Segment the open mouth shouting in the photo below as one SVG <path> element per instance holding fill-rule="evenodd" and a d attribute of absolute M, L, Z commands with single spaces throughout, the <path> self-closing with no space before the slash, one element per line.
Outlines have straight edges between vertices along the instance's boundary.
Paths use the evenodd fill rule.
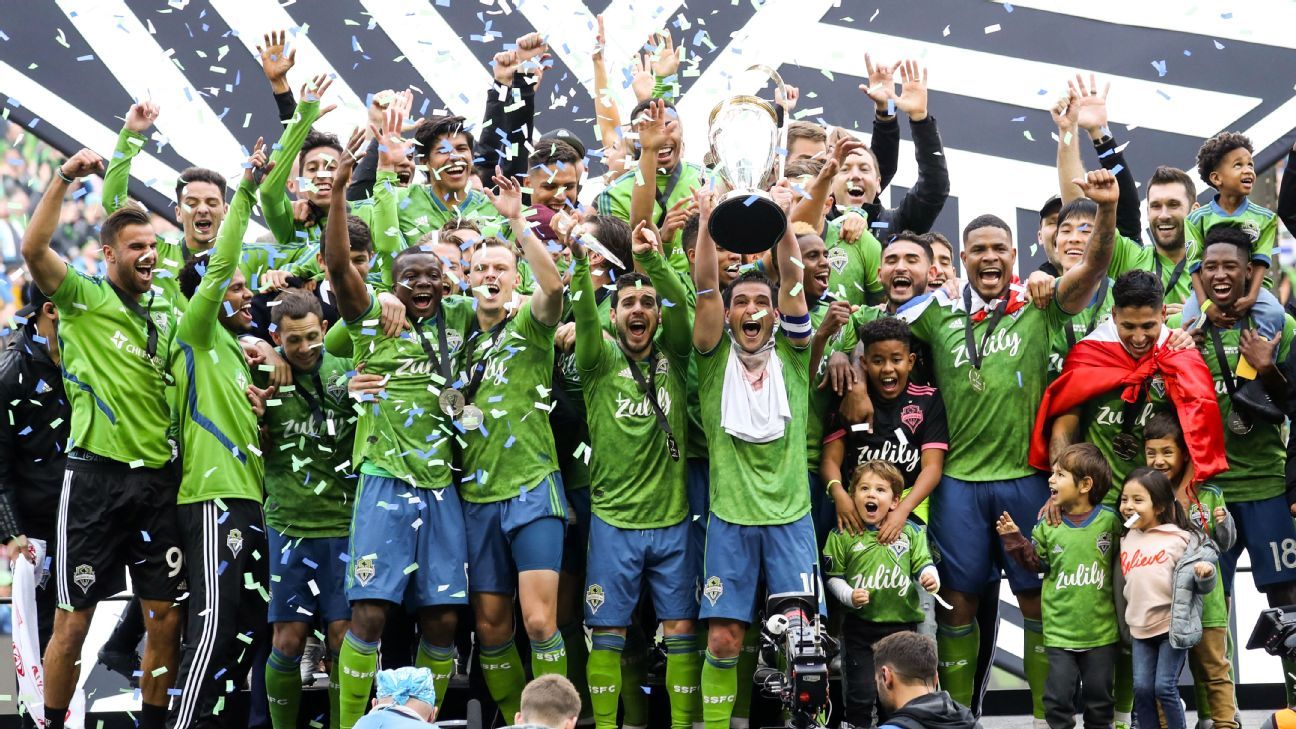
<path fill-rule="evenodd" d="M 1004 281 L 1004 269 L 1000 263 L 982 263 L 977 275 L 977 279 L 983 288 L 996 290 L 1001 287 Z"/>
<path fill-rule="evenodd" d="M 137 279 L 141 282 L 144 288 L 150 287 L 156 263 L 156 257 L 140 258 L 134 268 Z"/>
<path fill-rule="evenodd" d="M 813 277 L 814 280 L 820 289 L 825 290 L 829 287 L 830 275 L 826 269 L 815 273 Z"/>
<path fill-rule="evenodd" d="M 750 341 L 756 341 L 760 336 L 762 331 L 762 327 L 759 321 L 752 319 L 748 319 L 742 323 L 740 329 L 743 336 Z"/>
<path fill-rule="evenodd" d="M 648 324 L 646 320 L 640 318 L 636 318 L 630 320 L 627 324 L 627 331 L 633 336 L 637 338 L 642 336 L 648 331 Z"/>
<path fill-rule="evenodd" d="M 193 227 L 197 235 L 202 238 L 209 238 L 214 234 L 215 230 L 214 221 L 209 218 L 194 219 Z"/>
<path fill-rule="evenodd" d="M 453 158 L 443 167 L 438 171 L 441 180 L 454 184 L 465 182 L 468 169 L 466 162 L 460 158 Z"/>
<path fill-rule="evenodd" d="M 240 307 L 236 314 L 238 321 L 245 326 L 249 326 L 253 323 L 252 303 L 250 298 L 242 307 Z"/>
<path fill-rule="evenodd" d="M 1233 286 L 1232 282 L 1226 279 L 1219 279 L 1211 282 L 1210 290 L 1214 297 L 1218 301 L 1228 301 L 1233 291 Z"/>
<path fill-rule="evenodd" d="M 891 285 L 892 297 L 898 300 L 903 299 L 912 298 L 914 293 L 913 288 L 913 280 L 909 273 L 901 272 L 895 272 L 891 279 Z"/>
<path fill-rule="evenodd" d="M 426 310 L 432 306 L 434 299 L 432 292 L 428 291 L 420 291 L 412 294 L 411 300 L 415 308 L 419 310 Z"/>
<path fill-rule="evenodd" d="M 848 180 L 846 186 L 847 202 L 854 205 L 862 204 L 867 201 L 864 199 L 865 193 L 864 187 L 857 180 Z"/>
<path fill-rule="evenodd" d="M 878 385 L 882 395 L 887 399 L 893 399 L 899 395 L 900 385 L 900 380 L 896 375 L 888 373 L 881 376 L 878 380 Z"/>
<path fill-rule="evenodd" d="M 863 506 L 864 513 L 863 515 L 866 522 L 872 524 L 876 524 L 882 519 L 885 514 L 881 508 L 880 504 L 872 497 L 866 497 Z"/>
<path fill-rule="evenodd" d="M 675 147 L 673 145 L 664 147 L 658 150 L 657 155 L 657 164 L 661 167 L 668 167 L 673 163 Z"/>

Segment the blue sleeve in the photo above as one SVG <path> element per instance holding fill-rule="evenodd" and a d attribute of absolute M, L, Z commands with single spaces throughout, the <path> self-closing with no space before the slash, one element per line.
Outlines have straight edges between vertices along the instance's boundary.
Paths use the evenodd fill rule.
<path fill-rule="evenodd" d="M 1283 330 L 1285 319 L 1284 307 L 1268 289 L 1261 288 L 1256 304 L 1251 308 L 1251 315 L 1259 334 L 1267 339 L 1271 339 Z"/>

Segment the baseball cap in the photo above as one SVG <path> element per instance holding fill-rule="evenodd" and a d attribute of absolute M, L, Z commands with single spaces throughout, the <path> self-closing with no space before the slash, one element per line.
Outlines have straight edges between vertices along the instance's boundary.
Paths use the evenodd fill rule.
<path fill-rule="evenodd" d="M 1039 210 L 1039 216 L 1041 220 L 1047 216 L 1059 213 L 1062 207 L 1062 200 L 1059 195 L 1053 195 L 1047 200 Z"/>

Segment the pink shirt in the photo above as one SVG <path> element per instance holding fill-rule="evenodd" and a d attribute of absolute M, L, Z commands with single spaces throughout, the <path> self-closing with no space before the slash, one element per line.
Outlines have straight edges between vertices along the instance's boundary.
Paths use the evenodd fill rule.
<path fill-rule="evenodd" d="M 1132 529 L 1122 538 L 1120 560 L 1125 582 L 1123 592 L 1126 602 L 1126 618 L 1132 637 L 1140 639 L 1149 639 L 1168 632 L 1170 626 L 1174 567 L 1187 551 L 1189 534 L 1173 524 L 1163 524 L 1148 530 Z"/>

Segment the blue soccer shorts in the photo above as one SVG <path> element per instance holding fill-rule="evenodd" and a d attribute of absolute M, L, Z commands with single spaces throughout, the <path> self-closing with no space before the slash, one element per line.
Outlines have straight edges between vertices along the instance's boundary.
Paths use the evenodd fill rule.
<path fill-rule="evenodd" d="M 1018 525 L 1037 524 L 1039 511 L 1049 497 L 1047 478 L 1039 474 L 1006 481 L 967 482 L 944 475 L 930 499 L 929 524 L 929 540 L 943 588 L 977 595 L 1003 571 L 1014 593 L 1041 589 L 1042 581 L 1038 575 L 1022 567 L 1006 555 L 996 529 L 997 519 L 1006 511 Z"/>
<path fill-rule="evenodd" d="M 509 499 L 487 503 L 466 502 L 464 510 L 465 518 L 473 526 L 468 535 L 468 573 L 472 591 L 507 594 L 514 593 L 518 573 L 535 570 L 559 571 L 563 563 L 564 535 L 566 524 L 565 496 L 560 472 L 555 471 L 536 485 Z"/>
<path fill-rule="evenodd" d="M 270 623 L 297 622 L 325 625 L 337 621 L 350 619 L 351 611 L 345 588 L 347 565 L 349 561 L 347 537 L 288 537 L 267 526 L 271 585 L 268 618 Z"/>
<path fill-rule="evenodd" d="M 690 552 L 690 524 L 688 518 L 673 526 L 649 529 L 625 529 L 611 525 L 594 515 L 591 526 L 584 612 L 586 625 L 592 627 L 629 627 L 645 582 L 652 596 L 656 615 L 659 620 L 694 620 L 698 614 L 696 563 Z"/>
<path fill-rule="evenodd" d="M 1249 554 L 1255 586 L 1260 590 L 1273 586 L 1296 581 L 1296 526 L 1289 510 L 1285 494 L 1263 500 L 1247 502 L 1230 502 L 1225 505 L 1237 524 L 1238 539 L 1232 548 L 1219 556 L 1225 582 L 1226 591 L 1231 594 L 1238 559 L 1244 547 Z"/>
<path fill-rule="evenodd" d="M 817 592 L 820 596 L 820 612 L 826 614 L 822 585 L 816 586 L 814 579 L 819 559 L 811 514 L 807 514 L 795 521 L 784 525 L 744 526 L 730 523 L 712 514 L 708 523 L 700 604 L 700 617 L 729 619 L 750 623 L 753 619 L 758 586 L 763 581 L 769 594 L 788 592 Z"/>

